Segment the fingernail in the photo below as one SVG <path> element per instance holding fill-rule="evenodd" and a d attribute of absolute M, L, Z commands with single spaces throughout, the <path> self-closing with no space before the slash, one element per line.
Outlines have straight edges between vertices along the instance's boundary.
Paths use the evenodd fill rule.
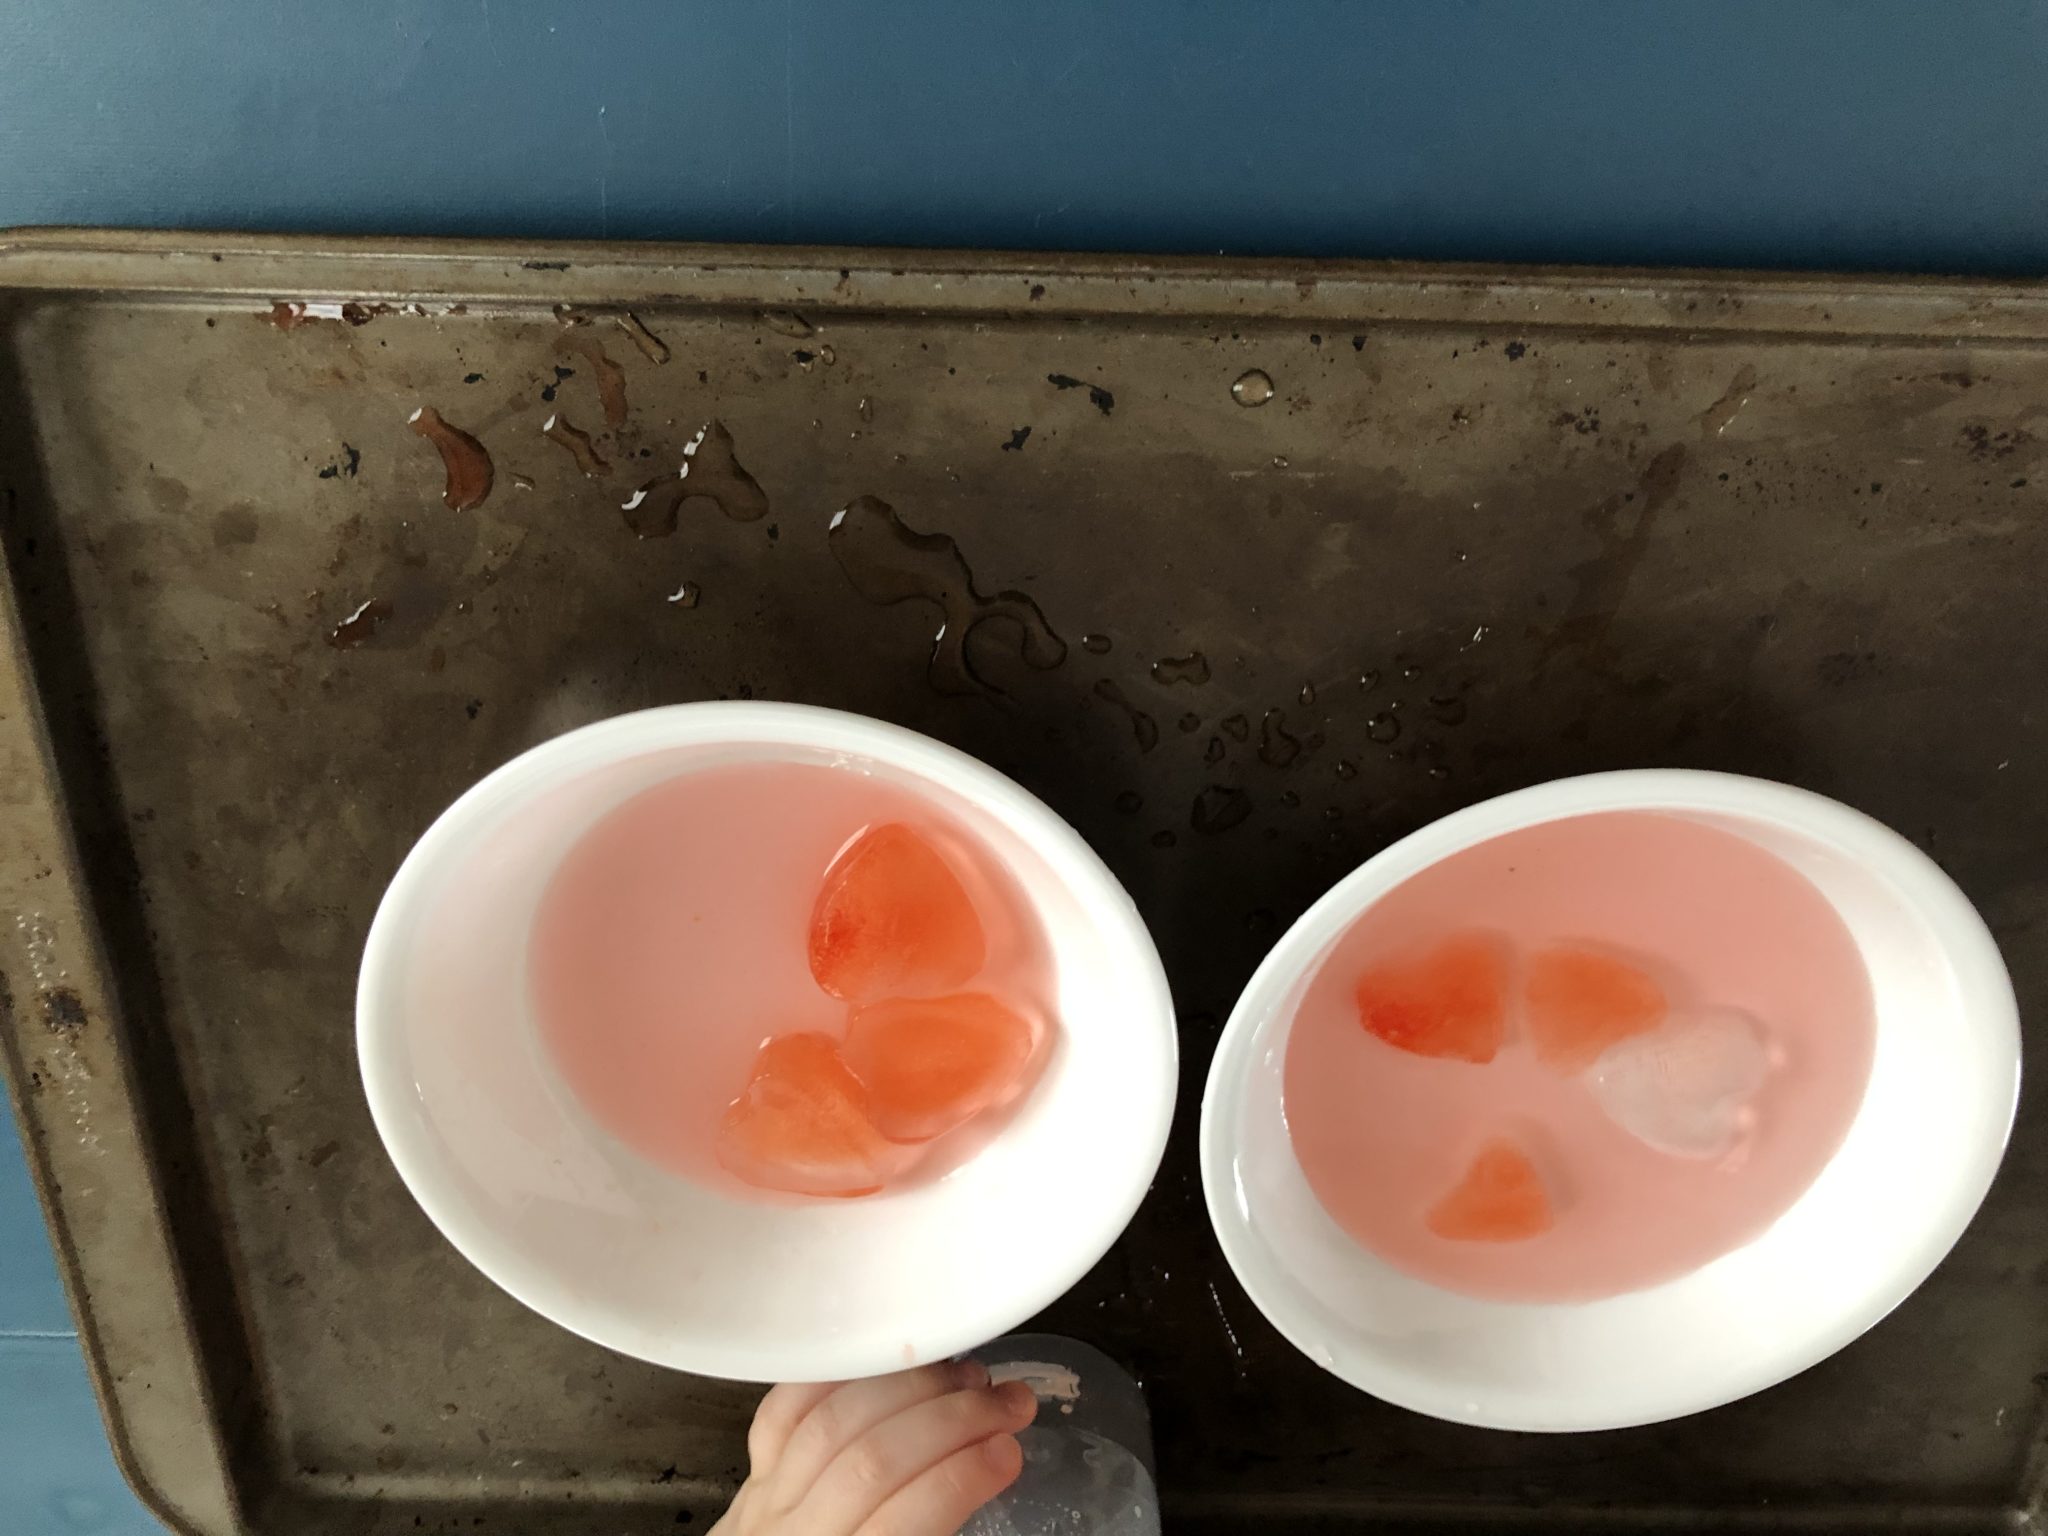
<path fill-rule="evenodd" d="M 1000 1434 L 982 1443 L 982 1454 L 991 1468 L 1002 1474 L 1009 1474 L 1020 1468 L 1022 1459 L 1021 1445 L 1014 1435 Z"/>
<path fill-rule="evenodd" d="M 1012 1414 L 1021 1415 L 1028 1413 L 1035 1418 L 1037 1403 L 1036 1394 L 1028 1384 L 1022 1381 L 1011 1381 L 1003 1384 L 998 1390 L 1005 1408 Z"/>
<path fill-rule="evenodd" d="M 966 1359 L 955 1363 L 955 1378 L 962 1389 L 976 1389 L 986 1386 L 990 1380 L 988 1369 L 982 1362 L 972 1359 Z"/>

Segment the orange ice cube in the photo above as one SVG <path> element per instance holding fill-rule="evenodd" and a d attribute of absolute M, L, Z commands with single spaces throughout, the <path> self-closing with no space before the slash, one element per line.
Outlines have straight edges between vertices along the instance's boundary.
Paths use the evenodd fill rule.
<path fill-rule="evenodd" d="M 866 830 L 844 850 L 827 871 L 812 916 L 808 951 L 813 976 L 827 993 L 856 1003 L 897 995 L 931 995 L 950 991 L 970 981 L 985 961 L 985 941 L 981 923 L 962 884 L 937 850 L 910 827 L 892 822 Z"/>
<path fill-rule="evenodd" d="M 850 1197 L 876 1193 L 906 1159 L 884 1138 L 867 1117 L 864 1089 L 843 1061 L 836 1042 L 822 1033 L 804 1032 L 774 1037 L 761 1046 L 745 1089 L 725 1112 L 716 1143 L 720 1163 L 742 1180 L 758 1187 L 819 1196 Z"/>
<path fill-rule="evenodd" d="M 1539 952 L 1529 962 L 1524 993 L 1526 1025 L 1539 1060 L 1566 1075 L 1582 1071 L 1618 1042 L 1656 1027 L 1667 1014 L 1667 998 L 1657 982 L 1632 965 L 1593 950 L 1563 945 Z"/>
<path fill-rule="evenodd" d="M 1512 1242 L 1528 1240 L 1551 1229 L 1554 1220 L 1548 1195 L 1532 1163 L 1518 1147 L 1502 1137 L 1487 1142 L 1458 1183 L 1427 1212 L 1426 1225 L 1434 1235 L 1451 1241 Z"/>
<path fill-rule="evenodd" d="M 1456 934 L 1415 959 L 1384 961 L 1368 969 L 1357 982 L 1355 998 L 1364 1029 L 1393 1047 L 1419 1055 L 1478 1063 L 1491 1062 L 1503 1041 L 1505 1022 L 1506 965 L 1500 944 L 1484 934 Z"/>
<path fill-rule="evenodd" d="M 880 1133 L 895 1142 L 920 1142 L 942 1135 L 1003 1099 L 1019 1079 L 1036 1046 L 1036 1030 L 1022 1015 L 983 992 L 927 999 L 894 998 L 858 1007 L 852 1012 L 843 1053 L 848 1066 L 868 1091 L 867 1112 Z"/>

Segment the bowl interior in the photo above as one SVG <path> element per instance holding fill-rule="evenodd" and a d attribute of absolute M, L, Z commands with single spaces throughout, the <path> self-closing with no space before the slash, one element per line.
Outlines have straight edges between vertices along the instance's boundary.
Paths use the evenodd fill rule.
<path fill-rule="evenodd" d="M 1645 771 L 1562 781 L 1478 805 L 1393 846 L 1341 883 L 1286 934 L 1245 991 L 1220 1043 L 1204 1106 L 1201 1153 L 1211 1215 L 1239 1280 L 1282 1333 L 1336 1375 L 1387 1400 L 1453 1421 L 1520 1430 L 1582 1430 L 1658 1421 L 1734 1399 L 1800 1371 L 1864 1331 L 1907 1295 L 1946 1253 L 1981 1200 L 2003 1150 L 2018 1084 L 2018 1024 L 2009 980 L 1983 922 L 1938 867 L 1885 827 L 1832 801 L 1777 785 L 1713 774 Z M 1574 1305 L 1507 1304 L 1456 1295 L 1394 1270 L 1360 1246 L 1325 1213 L 1295 1159 L 1282 1112 L 1283 1069 L 1294 1008 L 1329 947 L 1374 900 L 1426 866 L 1476 842 L 1559 817 L 1628 808 L 1695 817 L 1759 843 L 1807 876 L 1840 912 L 1867 965 L 1876 1007 L 1876 1048 L 1867 1092 L 1840 1150 L 1795 1205 L 1759 1238 L 1688 1275 L 1646 1290 Z"/>
<path fill-rule="evenodd" d="M 920 736 L 832 712 L 777 705 L 692 705 L 613 720 L 543 745 L 485 780 L 435 823 L 393 881 L 371 932 L 358 1003 L 359 1050 L 374 1117 L 402 1176 L 431 1218 L 467 1257 L 513 1295 L 570 1329 L 624 1353 L 699 1373 L 751 1380 L 839 1379 L 942 1358 L 1014 1328 L 1078 1279 L 1119 1234 L 1155 1172 L 1170 1115 L 1176 1074 L 1172 1011 L 1156 954 L 1126 895 L 1078 837 L 1039 803 L 991 770 Z M 834 762 L 905 783 L 988 844 L 1035 911 L 1054 962 L 1061 1032 L 1036 1087 L 984 1150 L 944 1178 L 863 1200 L 760 1203 L 690 1183 L 638 1158 L 593 1122 L 561 1083 L 535 1026 L 527 992 L 526 943 L 538 898 L 563 854 L 594 821 L 644 788 L 694 769 L 751 758 Z"/>

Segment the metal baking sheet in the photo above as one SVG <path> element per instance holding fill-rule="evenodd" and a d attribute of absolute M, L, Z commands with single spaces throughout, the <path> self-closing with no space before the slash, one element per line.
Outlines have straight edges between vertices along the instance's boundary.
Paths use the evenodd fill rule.
<path fill-rule="evenodd" d="M 1388 1408 L 1337 1383 L 1279 1341 L 1232 1282 L 1204 1222 L 1191 1143 L 1197 1093 L 1222 1017 L 1273 935 L 1356 860 L 1454 807 L 1553 775 L 1671 763 L 1774 776 L 1836 795 L 1902 828 L 1979 901 L 2008 953 L 2035 1042 L 2048 998 L 2048 614 L 2048 293 L 2034 286 L 1779 277 L 674 248 L 504 246 L 49 232 L 0 237 L 0 481 L 7 569 L 0 691 L 0 970 L 9 1076 L 120 1457 L 151 1503 L 181 1531 L 606 1533 L 703 1528 L 735 1485 L 753 1390 L 671 1375 L 598 1350 L 522 1310 L 465 1265 L 413 1207 L 379 1149 L 355 1081 L 349 1007 L 358 948 L 384 880 L 439 808 L 486 769 L 564 727 L 661 701 L 754 695 L 837 705 L 931 732 L 1010 772 L 1079 826 L 1128 884 L 1159 937 L 1184 1017 L 1183 1109 L 1165 1169 L 1124 1242 L 1043 1320 L 1128 1360 L 1150 1394 L 1173 1530 L 2041 1530 L 2048 1343 L 2048 1143 L 2037 1076 L 1991 1201 L 1938 1275 L 1867 1338 L 1780 1389 L 1683 1423 L 1551 1439 L 1458 1429 Z M 445 477 L 422 407 L 482 445 L 493 475 Z M 673 469 L 701 431 L 721 496 L 674 501 Z"/>

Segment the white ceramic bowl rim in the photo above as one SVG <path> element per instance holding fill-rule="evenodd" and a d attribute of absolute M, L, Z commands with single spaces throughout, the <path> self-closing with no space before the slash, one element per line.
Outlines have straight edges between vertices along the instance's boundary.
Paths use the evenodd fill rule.
<path fill-rule="evenodd" d="M 601 1345 L 697 1374 L 743 1380 L 852 1378 L 906 1365 L 895 1335 L 854 1336 L 793 1347 L 774 1358 L 704 1333 L 651 1347 L 647 1336 L 580 1311 L 574 1288 L 537 1272 L 500 1242 L 488 1215 L 449 1192 L 437 1169 L 447 1156 L 410 1106 L 417 1096 L 398 1022 L 378 1005 L 406 949 L 406 933 L 451 845 L 483 810 L 558 783 L 569 773 L 681 748 L 733 746 L 816 750 L 869 760 L 951 791 L 1026 842 L 1085 911 L 1103 944 L 1129 972 L 1129 989 L 1145 1001 L 1128 1021 L 1159 1084 L 1135 1083 L 1127 1100 L 1130 1155 L 1113 1167 L 1090 1164 L 1089 1197 L 1061 1230 L 1057 1251 L 1033 1251 L 1029 1278 L 1003 1298 L 946 1297 L 919 1333 L 919 1359 L 946 1358 L 1012 1330 L 1074 1285 L 1116 1241 L 1144 1197 L 1164 1151 L 1178 1078 L 1176 1036 L 1169 986 L 1149 932 L 1119 882 L 1075 830 L 1034 796 L 985 763 L 918 733 L 854 714 L 805 705 L 736 701 L 666 706 L 603 720 L 543 742 L 494 770 L 454 801 L 420 837 L 391 881 L 368 933 L 359 978 L 356 1022 L 359 1063 L 373 1121 L 401 1178 L 434 1225 L 488 1278 L 537 1312 Z"/>
<path fill-rule="evenodd" d="M 1981 916 L 1938 864 L 1882 823 L 1825 796 L 1778 783 L 1705 770 L 1620 770 L 1544 783 L 1473 805 L 1421 828 L 1374 856 L 1324 894 L 1278 941 L 1248 982 L 1223 1032 L 1208 1075 L 1198 1134 L 1206 1203 L 1226 1257 L 1255 1304 L 1292 1344 L 1353 1385 L 1400 1406 L 1454 1422 L 1522 1431 L 1580 1431 L 1662 1421 L 1734 1401 L 1806 1370 L 1870 1329 L 1917 1288 L 1952 1247 L 1984 1198 L 2003 1154 L 2016 1106 L 2020 1050 L 2017 1007 L 2006 967 Z M 1297 1305 L 1266 1243 L 1246 1218 L 1235 1143 L 1260 1033 L 1290 991 L 1362 912 L 1390 890 L 1454 852 L 1533 824 L 1622 809 L 1762 820 L 1791 828 L 1889 882 L 1938 937 L 1960 989 L 1993 1045 L 1972 1068 L 1981 1117 L 1969 1127 L 1954 1177 L 1939 1203 L 1905 1223 L 1876 1292 L 1802 1337 L 1734 1344 L 1716 1380 L 1658 1383 L 1653 1402 L 1620 1412 L 1559 1382 L 1551 1400 L 1488 1404 L 1440 1387 L 1419 1372 L 1377 1369 L 1370 1361 L 1341 1360 Z"/>

